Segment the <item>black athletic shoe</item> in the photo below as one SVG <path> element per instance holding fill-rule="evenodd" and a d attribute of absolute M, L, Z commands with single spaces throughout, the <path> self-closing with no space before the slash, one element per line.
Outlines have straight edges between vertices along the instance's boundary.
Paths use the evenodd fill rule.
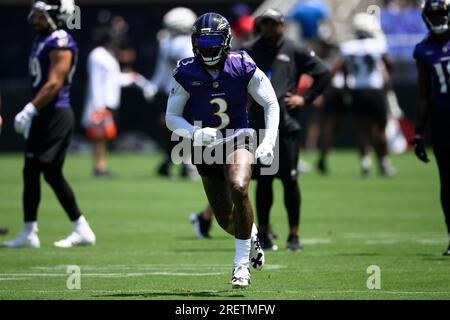
<path fill-rule="evenodd" d="M 366 168 L 362 167 L 361 170 L 361 176 L 362 178 L 366 178 L 370 176 L 370 168 Z"/>
<path fill-rule="evenodd" d="M 189 178 L 189 171 L 187 166 L 183 164 L 180 166 L 182 166 L 180 174 L 181 179 L 182 178 Z"/>
<path fill-rule="evenodd" d="M 190 222 L 194 225 L 197 237 L 204 239 L 208 239 L 211 238 L 209 234 L 209 233 L 211 226 L 211 220 L 208 220 L 204 219 L 202 213 L 197 214 L 193 213 L 191 213 L 189 219 L 190 217 Z"/>
<path fill-rule="evenodd" d="M 320 159 L 317 164 L 317 168 L 319 172 L 320 173 L 324 175 L 328 174 L 328 169 L 325 163 L 325 160 L 324 159 Z"/>
<path fill-rule="evenodd" d="M 96 178 L 100 178 L 98 179 L 105 178 L 112 178 L 112 173 L 108 170 L 99 170 L 95 169 L 93 173 L 93 177 Z"/>
<path fill-rule="evenodd" d="M 273 244 L 272 241 L 272 240 L 267 233 L 260 233 L 262 232 L 258 233 L 258 236 L 261 247 L 264 250 L 269 250 L 274 251 L 278 250 L 278 246 Z"/>
<path fill-rule="evenodd" d="M 269 224 L 268 231 L 268 237 L 273 240 L 273 239 L 277 239 L 279 238 L 279 234 L 272 230 L 272 228 Z"/>
<path fill-rule="evenodd" d="M 443 256 L 450 256 L 450 242 L 447 250 L 447 252 L 446 250 L 443 254 Z"/>
<path fill-rule="evenodd" d="M 300 242 L 298 235 L 294 234 L 290 234 L 287 241 L 287 249 L 291 250 L 292 251 L 301 251 L 303 248 Z"/>
<path fill-rule="evenodd" d="M 168 164 L 164 162 L 164 163 L 160 165 L 157 172 L 159 176 L 164 177 L 170 177 L 169 166 Z"/>
<path fill-rule="evenodd" d="M 279 238 L 279 234 L 275 232 L 272 231 L 268 233 L 270 234 L 268 235 L 270 239 L 277 239 Z"/>
<path fill-rule="evenodd" d="M 4 227 L 3 227 L 1 228 L 0 229 L 0 235 L 4 235 L 8 234 L 8 228 Z"/>

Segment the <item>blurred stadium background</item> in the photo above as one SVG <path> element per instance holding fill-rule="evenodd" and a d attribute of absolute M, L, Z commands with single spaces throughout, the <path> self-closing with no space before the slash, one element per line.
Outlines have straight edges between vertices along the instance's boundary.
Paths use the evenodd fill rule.
<path fill-rule="evenodd" d="M 73 106 L 77 119 L 80 119 L 85 96 L 86 72 L 86 58 L 92 47 L 92 32 L 97 25 L 119 15 L 124 18 L 128 26 L 129 45 L 135 49 L 136 58 L 132 65 L 133 69 L 147 77 L 153 74 L 158 48 L 157 32 L 162 26 L 162 16 L 171 8 L 178 6 L 187 6 L 198 14 L 214 10 L 222 14 L 232 21 L 236 4 L 246 4 L 255 17 L 267 7 L 279 8 L 282 12 L 287 13 L 300 1 L 293 0 L 281 1 L 243 1 L 239 2 L 220 0 L 214 2 L 203 0 L 182 1 L 120 0 L 78 0 L 77 4 L 81 9 L 81 29 L 71 31 L 80 48 L 80 57 L 72 91 Z M 387 38 L 390 54 L 394 59 L 396 68 L 392 76 L 393 85 L 401 107 L 408 118 L 412 119 L 415 105 L 416 79 L 412 50 L 414 46 L 424 35 L 425 28 L 420 17 L 419 1 L 403 0 L 380 1 L 354 0 L 328 0 L 322 2 L 328 6 L 331 15 L 332 31 L 326 29 L 320 30 L 320 36 L 326 41 L 336 44 L 351 37 L 351 19 L 358 12 L 374 11 L 380 10 L 382 26 Z M 2 102 L 1 112 L 4 118 L 4 126 L 0 141 L 0 151 L 18 151 L 23 149 L 24 143 L 22 138 L 14 133 L 12 117 L 29 101 L 30 95 L 28 75 L 28 59 L 33 33 L 27 21 L 30 4 L 29 0 L 0 0 L 0 24 L 3 43 L 0 53 L 0 91 Z M 156 146 L 157 129 L 154 105 L 164 103 L 161 96 L 152 103 L 146 102 L 138 88 L 123 88 L 123 97 L 118 119 L 119 138 L 115 144 L 116 149 L 124 148 L 139 151 L 153 151 Z M 338 147 L 349 147 L 355 145 L 350 116 L 347 123 L 337 142 Z M 86 140 L 78 120 L 76 133 L 71 151 L 86 151 Z M 302 42 L 301 31 L 296 24 L 288 21 L 287 28 L 288 35 Z M 304 121 L 307 121 L 309 110 L 304 109 Z"/>

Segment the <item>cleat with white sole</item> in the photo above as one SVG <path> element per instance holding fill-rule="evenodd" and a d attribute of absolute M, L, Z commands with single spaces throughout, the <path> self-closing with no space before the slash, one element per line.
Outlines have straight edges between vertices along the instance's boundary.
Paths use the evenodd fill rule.
<path fill-rule="evenodd" d="M 249 287 L 250 283 L 251 283 L 250 278 L 250 273 L 249 269 L 247 265 L 239 264 L 233 269 L 233 273 L 231 282 L 233 290 L 234 289 L 241 289 Z"/>
<path fill-rule="evenodd" d="M 251 244 L 249 260 L 251 265 L 255 270 L 260 271 L 263 267 L 265 263 L 265 257 L 264 252 L 261 246 L 259 239 L 257 235 L 253 235 L 251 238 Z"/>
<path fill-rule="evenodd" d="M 450 256 L 450 243 L 447 249 L 448 250 L 444 252 L 443 255 L 444 256 Z"/>
<path fill-rule="evenodd" d="M 40 248 L 40 241 L 38 237 L 37 232 L 33 231 L 28 231 L 24 230 L 14 239 L 9 241 L 3 242 L 2 246 L 10 248 L 23 248 L 27 247 L 32 248 Z"/>
<path fill-rule="evenodd" d="M 95 235 L 89 225 L 86 223 L 82 225 L 75 228 L 73 232 L 69 234 L 67 238 L 54 242 L 54 246 L 61 248 L 70 248 L 75 246 L 90 245 L 94 245 L 96 241 Z"/>

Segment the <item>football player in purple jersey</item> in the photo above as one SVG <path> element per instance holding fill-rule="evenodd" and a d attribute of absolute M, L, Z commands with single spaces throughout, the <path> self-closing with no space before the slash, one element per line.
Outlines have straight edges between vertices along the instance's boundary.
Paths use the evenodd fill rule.
<path fill-rule="evenodd" d="M 424 142 L 425 126 L 429 120 L 431 131 L 431 140 L 439 171 L 441 188 L 440 194 L 442 207 L 444 212 L 448 235 L 450 242 L 450 90 L 450 30 L 449 26 L 450 20 L 450 0 L 426 0 L 423 5 L 422 16 L 425 23 L 429 30 L 429 34 L 417 45 L 414 51 L 414 57 L 416 61 L 418 73 L 419 96 L 416 113 L 416 125 L 413 143 L 416 156 L 425 163 L 429 162 Z M 443 255 L 450 256 L 450 244 Z"/>
<path fill-rule="evenodd" d="M 69 217 L 73 225 L 73 232 L 65 239 L 55 242 L 55 246 L 64 248 L 95 243 L 95 236 L 85 218 L 79 210 L 73 191 L 64 177 L 62 171 L 64 161 L 70 142 L 74 124 L 74 116 L 71 108 L 70 93 L 70 88 L 76 65 L 78 52 L 77 46 L 71 35 L 66 32 L 63 28 L 75 12 L 75 6 L 73 0 L 47 0 L 43 1 L 33 1 L 29 16 L 29 20 L 36 33 L 30 57 L 30 68 L 32 95 L 31 101 L 16 115 L 14 125 L 16 132 L 26 138 L 25 161 L 23 172 L 24 186 L 23 194 L 24 228 L 15 239 L 4 243 L 8 247 L 27 247 L 40 248 L 40 242 L 38 237 L 37 212 L 40 200 L 40 179 L 41 173 L 55 193 L 59 201 Z"/>
<path fill-rule="evenodd" d="M 247 134 L 251 131 L 248 126 L 247 106 L 249 95 L 265 109 L 266 129 L 265 136 L 255 152 L 255 158 L 267 165 L 272 165 L 279 121 L 279 107 L 276 96 L 268 78 L 256 65 L 247 53 L 243 51 L 230 52 L 231 30 L 228 21 L 222 16 L 216 13 L 206 13 L 198 18 L 192 28 L 193 57 L 180 60 L 173 76 L 172 87 L 167 103 L 166 122 L 168 128 L 180 136 L 193 140 L 193 163 L 197 166 L 210 205 L 220 226 L 235 238 L 236 250 L 231 284 L 233 288 L 246 288 L 250 283 L 249 264 L 258 271 L 264 265 L 264 253 L 259 244 L 256 227 L 253 222 L 253 212 L 248 193 L 248 187 L 252 172 L 253 157 L 252 144 Z M 211 163 L 195 159 L 198 149 L 201 153 L 228 145 L 222 161 Z M 183 117 L 183 111 L 188 105 L 191 109 L 194 125 Z M 231 140 L 232 148 L 228 147 Z M 235 130 L 230 135 L 230 129 Z"/>

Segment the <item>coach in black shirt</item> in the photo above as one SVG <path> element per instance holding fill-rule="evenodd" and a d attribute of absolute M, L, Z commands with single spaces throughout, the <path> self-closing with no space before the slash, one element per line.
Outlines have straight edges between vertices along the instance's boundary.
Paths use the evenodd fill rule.
<path fill-rule="evenodd" d="M 301 196 L 297 176 L 297 166 L 299 154 L 300 136 L 299 112 L 301 108 L 313 102 L 323 91 L 331 79 L 328 68 L 315 56 L 314 52 L 300 46 L 283 35 L 284 29 L 284 16 L 276 10 L 268 9 L 257 19 L 260 35 L 252 42 L 243 47 L 254 60 L 259 68 L 269 77 L 276 93 L 280 107 L 279 163 L 280 169 L 275 176 L 267 176 L 259 175 L 258 165 L 254 169 L 258 181 L 257 186 L 256 203 L 259 226 L 259 238 L 264 249 L 276 249 L 268 235 L 269 215 L 273 200 L 272 183 L 276 176 L 282 181 L 284 189 L 284 201 L 288 214 L 290 233 L 287 243 L 287 248 L 296 251 L 302 249 L 298 236 Z M 257 129 L 265 129 L 263 109 L 255 106 L 256 101 L 250 107 L 250 117 L 251 127 Z M 313 86 L 301 96 L 296 94 L 299 79 L 302 74 L 309 74 L 314 80 Z"/>

